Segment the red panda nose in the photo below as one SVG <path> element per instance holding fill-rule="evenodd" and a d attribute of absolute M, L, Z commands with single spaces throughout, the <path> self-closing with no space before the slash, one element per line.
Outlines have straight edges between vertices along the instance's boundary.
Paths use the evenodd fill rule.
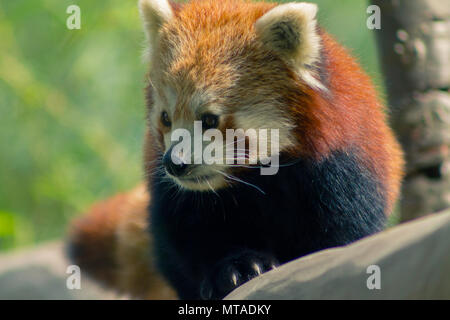
<path fill-rule="evenodd" d="M 175 155 L 172 155 L 172 148 L 170 148 L 165 154 L 162 161 L 163 165 L 168 173 L 172 175 L 177 177 L 181 176 L 185 173 L 188 166 L 188 164 L 184 163 L 183 160 Z"/>

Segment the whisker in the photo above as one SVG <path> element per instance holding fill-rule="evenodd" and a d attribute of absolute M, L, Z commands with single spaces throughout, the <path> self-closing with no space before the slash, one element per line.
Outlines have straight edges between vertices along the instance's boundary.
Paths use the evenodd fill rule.
<path fill-rule="evenodd" d="M 225 146 L 226 146 L 240 142 L 245 141 L 245 138 L 241 139 L 239 139 L 235 141 L 233 141 L 224 145 Z"/>
<path fill-rule="evenodd" d="M 214 189 L 211 185 L 209 181 L 207 180 L 209 179 L 204 179 L 204 180 L 208 185 L 210 189 L 211 189 L 214 194 L 216 194 L 216 196 L 220 198 L 216 191 Z"/>
<path fill-rule="evenodd" d="M 235 181 L 240 182 L 249 186 L 253 187 L 259 191 L 263 194 L 265 195 L 266 194 L 262 189 L 257 186 L 246 181 L 240 179 L 232 175 L 228 175 L 218 170 L 213 170 L 223 175 L 227 178 Z"/>

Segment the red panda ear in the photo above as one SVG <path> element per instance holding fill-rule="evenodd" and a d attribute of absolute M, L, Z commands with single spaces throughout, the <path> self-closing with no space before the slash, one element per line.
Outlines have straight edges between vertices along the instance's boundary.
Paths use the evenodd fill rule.
<path fill-rule="evenodd" d="M 259 39 L 270 49 L 274 51 L 288 62 L 307 83 L 314 87 L 321 87 L 320 82 L 314 78 L 311 68 L 319 59 L 320 53 L 320 37 L 317 32 L 317 23 L 316 19 L 317 5 L 310 3 L 289 3 L 277 6 L 269 11 L 256 21 L 255 27 Z"/>
<path fill-rule="evenodd" d="M 172 19 L 174 15 L 173 9 L 171 3 L 167 0 L 139 0 L 139 6 L 141 18 L 143 22 L 145 31 L 150 45 L 150 50 L 155 47 L 160 29 L 164 23 Z"/>

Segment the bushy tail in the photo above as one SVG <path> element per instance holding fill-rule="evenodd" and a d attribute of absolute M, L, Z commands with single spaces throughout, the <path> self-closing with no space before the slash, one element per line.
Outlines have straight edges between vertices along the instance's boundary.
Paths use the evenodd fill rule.
<path fill-rule="evenodd" d="M 129 193 L 119 194 L 107 200 L 94 205 L 88 213 L 73 222 L 69 230 L 67 250 L 70 259 L 81 268 L 82 274 L 86 274 L 104 286 L 138 299 L 172 299 L 176 296 L 156 271 L 151 254 L 151 239 L 148 229 L 148 213 L 147 209 L 150 199 L 144 185 L 140 185 Z"/>

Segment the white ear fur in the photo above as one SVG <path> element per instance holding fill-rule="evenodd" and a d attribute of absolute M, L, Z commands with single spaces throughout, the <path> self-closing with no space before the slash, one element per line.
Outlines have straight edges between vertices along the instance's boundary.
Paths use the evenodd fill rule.
<path fill-rule="evenodd" d="M 158 38 L 158 34 L 160 29 L 164 23 L 172 19 L 174 14 L 171 6 L 168 0 L 139 0 L 139 6 L 141 18 L 143 22 L 145 31 L 150 47 L 150 52 L 155 46 Z"/>
<path fill-rule="evenodd" d="M 313 75 L 309 67 L 313 65 L 319 60 L 321 47 L 320 40 L 316 27 L 316 23 L 317 4 L 304 3 L 289 3 L 277 6 L 258 19 L 255 25 L 258 36 L 263 42 L 267 46 L 289 62 L 303 78 L 309 84 L 314 87 L 324 87 Z"/>

